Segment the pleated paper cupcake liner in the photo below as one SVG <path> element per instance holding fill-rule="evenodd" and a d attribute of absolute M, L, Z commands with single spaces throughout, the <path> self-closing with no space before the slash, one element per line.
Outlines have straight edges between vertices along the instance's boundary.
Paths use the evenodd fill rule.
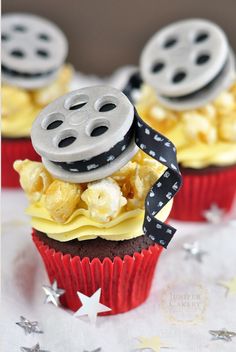
<path fill-rule="evenodd" d="M 207 171 L 204 173 L 188 173 L 182 170 L 183 180 L 183 186 L 175 198 L 170 218 L 185 221 L 206 221 L 204 214 L 205 211 L 210 209 L 213 204 L 217 205 L 221 209 L 228 213 L 232 207 L 236 193 L 236 165 L 228 168 L 222 168 L 222 170 L 212 171 Z"/>
<path fill-rule="evenodd" d="M 80 259 L 79 256 L 72 257 L 68 254 L 65 255 L 50 248 L 41 241 L 33 230 L 32 238 L 43 260 L 51 283 L 56 280 L 59 288 L 65 289 L 65 293 L 61 298 L 61 304 L 73 311 L 77 310 L 81 307 L 81 303 L 77 294 L 78 291 L 90 297 L 97 289 L 101 288 L 101 297 L 100 302 L 108 307 L 112 310 L 100 315 L 111 315 L 126 312 L 142 304 L 147 298 L 149 294 L 156 265 L 162 250 L 161 246 L 155 244 L 146 249 L 142 250 L 141 253 L 134 253 L 133 256 L 127 255 L 122 259 L 118 256 L 113 259 L 107 258 L 101 261 L 97 258 L 90 260 L 87 258 Z"/>
<path fill-rule="evenodd" d="M 2 187 L 7 188 L 20 188 L 19 180 L 19 176 L 17 172 L 13 168 L 13 164 L 15 160 L 20 159 L 24 160 L 25 159 L 29 159 L 35 161 L 40 161 L 41 159 L 39 155 L 34 151 L 30 138 L 21 138 L 14 139 L 2 138 L 2 143 L 1 148 L 2 146 L 1 159 L 1 180 Z"/>

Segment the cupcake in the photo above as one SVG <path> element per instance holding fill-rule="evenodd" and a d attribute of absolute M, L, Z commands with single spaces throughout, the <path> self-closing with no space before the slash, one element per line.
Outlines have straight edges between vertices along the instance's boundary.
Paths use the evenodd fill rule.
<path fill-rule="evenodd" d="M 175 148 L 169 140 L 149 127 L 139 116 L 126 96 L 116 89 L 104 86 L 97 86 L 78 90 L 61 97 L 43 109 L 33 124 L 31 137 L 34 148 L 42 157 L 42 163 L 28 160 L 15 161 L 14 168 L 19 173 L 21 185 L 30 200 L 27 214 L 32 218 L 33 240 L 44 262 L 50 281 L 56 280 L 59 287 L 65 290 L 65 294 L 61 297 L 61 303 L 75 312 L 81 305 L 77 292 L 91 296 L 97 289 L 101 288 L 101 303 L 111 308 L 110 314 L 122 313 L 136 307 L 145 301 L 149 293 L 155 268 L 163 247 L 167 247 L 176 230 L 166 223 L 172 204 L 172 199 L 181 186 L 181 178 L 176 159 Z"/>
<path fill-rule="evenodd" d="M 185 20 L 170 25 L 156 33 L 149 41 L 142 52 L 140 69 L 143 82 L 140 89 L 136 105 L 138 112 L 146 122 L 169 138 L 175 145 L 177 149 L 177 157 L 184 180 L 184 186 L 175 199 L 171 215 L 173 219 L 191 221 L 205 221 L 204 213 L 214 204 L 226 212 L 230 212 L 236 193 L 236 88 L 234 56 L 230 48 L 225 34 L 217 25 L 205 20 Z"/>
<path fill-rule="evenodd" d="M 4 15 L 2 19 L 2 62 L 1 66 L 2 70 L 2 187 L 19 187 L 18 176 L 12 168 L 14 160 L 20 158 L 20 159 L 29 158 L 33 160 L 40 160 L 39 156 L 35 152 L 32 146 L 30 138 L 30 132 L 33 121 L 43 107 L 61 95 L 67 92 L 72 78 L 73 70 L 70 64 L 64 64 L 68 49 L 67 40 L 59 28 L 47 20 L 30 14 L 24 14 L 19 13 Z"/>

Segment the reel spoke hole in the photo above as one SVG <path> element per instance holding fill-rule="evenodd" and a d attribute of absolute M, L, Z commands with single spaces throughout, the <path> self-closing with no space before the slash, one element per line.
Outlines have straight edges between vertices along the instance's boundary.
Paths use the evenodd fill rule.
<path fill-rule="evenodd" d="M 196 64 L 198 65 L 202 65 L 206 63 L 210 60 L 210 55 L 208 54 L 200 54 L 196 59 Z"/>
<path fill-rule="evenodd" d="M 104 104 L 99 108 L 99 112 L 105 112 L 110 111 L 116 108 L 116 105 L 113 103 L 107 103 L 105 104 Z"/>
<path fill-rule="evenodd" d="M 171 38 L 167 38 L 164 43 L 163 46 L 166 50 L 167 49 L 174 47 L 177 43 L 177 38 L 173 37 L 169 37 Z"/>
<path fill-rule="evenodd" d="M 209 34 L 206 32 L 202 32 L 204 31 L 200 32 L 196 35 L 194 42 L 195 40 L 195 43 L 200 43 L 204 42 L 209 38 Z"/>
<path fill-rule="evenodd" d="M 155 62 L 152 67 L 151 71 L 154 73 L 158 73 L 164 69 L 165 67 L 165 66 L 164 62 L 158 61 L 160 62 Z"/>
<path fill-rule="evenodd" d="M 181 83 L 186 77 L 187 75 L 185 71 L 179 71 L 177 72 L 176 72 L 172 78 L 172 82 L 175 84 Z"/>

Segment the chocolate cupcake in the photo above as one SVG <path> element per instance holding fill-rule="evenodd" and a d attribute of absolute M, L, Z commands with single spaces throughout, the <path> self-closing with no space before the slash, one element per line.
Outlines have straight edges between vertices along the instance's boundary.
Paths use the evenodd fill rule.
<path fill-rule="evenodd" d="M 144 302 L 149 293 L 156 264 L 163 247 L 167 247 L 175 232 L 174 228 L 165 223 L 172 206 L 172 199 L 181 186 L 181 178 L 176 160 L 175 149 L 171 142 L 144 123 L 124 94 L 113 88 L 102 86 L 97 86 L 72 92 L 58 99 L 43 110 L 35 121 L 32 130 L 32 143 L 37 151 L 42 157 L 43 164 L 27 160 L 15 162 L 14 166 L 20 175 L 20 183 L 31 201 L 26 213 L 32 217 L 33 240 L 42 257 L 51 282 L 56 280 L 59 287 L 66 291 L 60 302 L 75 311 L 81 306 L 77 291 L 90 295 L 101 287 L 101 302 L 112 309 L 104 314 L 115 314 L 128 311 Z"/>
<path fill-rule="evenodd" d="M 171 216 L 177 220 L 198 221 L 206 220 L 204 214 L 214 204 L 226 212 L 230 211 L 236 194 L 236 96 L 235 63 L 234 55 L 230 47 L 225 33 L 215 24 L 205 20 L 192 19 L 178 22 L 165 27 L 155 34 L 148 42 L 141 55 L 140 68 L 143 82 L 136 105 L 138 111 L 142 118 L 155 129 L 167 136 L 176 145 L 178 160 L 184 180 L 184 186 L 175 199 Z"/>

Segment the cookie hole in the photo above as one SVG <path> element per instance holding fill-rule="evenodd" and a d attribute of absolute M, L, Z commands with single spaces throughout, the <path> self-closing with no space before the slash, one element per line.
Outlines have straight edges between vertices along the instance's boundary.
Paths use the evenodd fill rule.
<path fill-rule="evenodd" d="M 47 58 L 50 56 L 48 51 L 43 49 L 38 49 L 36 52 L 36 54 L 42 58 L 46 59 Z"/>
<path fill-rule="evenodd" d="M 12 28 L 16 31 L 21 32 L 26 32 L 27 28 L 25 26 L 18 24 L 20 25 L 16 25 Z"/>
<path fill-rule="evenodd" d="M 6 41 L 10 40 L 10 36 L 4 33 L 1 34 L 1 39 L 2 41 Z"/>
<path fill-rule="evenodd" d="M 152 68 L 152 72 L 154 73 L 158 73 L 164 69 L 165 68 L 165 64 L 162 62 L 157 62 L 153 64 Z"/>
<path fill-rule="evenodd" d="M 177 38 L 173 37 L 168 38 L 164 43 L 163 46 L 166 50 L 167 49 L 171 48 L 176 45 L 177 41 Z"/>
<path fill-rule="evenodd" d="M 25 55 L 23 51 L 19 49 L 15 49 L 13 50 L 12 50 L 10 54 L 15 57 L 18 58 L 23 58 Z"/>
<path fill-rule="evenodd" d="M 95 127 L 92 131 L 91 133 L 91 137 L 96 137 L 101 135 L 105 133 L 108 129 L 108 127 L 106 126 L 97 126 L 99 127 Z"/>
<path fill-rule="evenodd" d="M 76 139 L 76 137 L 72 136 L 68 136 L 70 137 L 67 137 L 61 140 L 58 145 L 59 148 L 64 148 L 72 144 Z"/>
<path fill-rule="evenodd" d="M 47 126 L 47 130 L 51 130 L 56 128 L 60 126 L 63 122 L 62 120 L 57 120 L 52 122 Z"/>
<path fill-rule="evenodd" d="M 175 73 L 172 79 L 172 82 L 175 84 L 181 83 L 186 77 L 187 76 L 186 72 L 182 71 L 179 71 Z"/>
<path fill-rule="evenodd" d="M 75 104 L 70 106 L 69 109 L 70 110 L 77 110 L 81 108 L 87 104 L 87 102 L 82 102 L 84 103 L 80 103 L 76 104 L 75 102 Z"/>
<path fill-rule="evenodd" d="M 201 32 L 196 35 L 198 36 L 196 36 L 194 41 L 196 42 L 194 43 L 201 43 L 205 41 L 209 38 L 209 34 L 206 32 Z"/>
<path fill-rule="evenodd" d="M 65 100 L 64 107 L 69 110 L 78 110 L 80 109 L 88 103 L 89 99 L 89 98 L 87 95 L 83 94 L 77 94 L 70 96 Z"/>
<path fill-rule="evenodd" d="M 206 63 L 210 60 L 210 55 L 208 54 L 202 54 L 198 56 L 196 60 L 196 64 L 198 65 L 202 65 Z"/>
<path fill-rule="evenodd" d="M 99 108 L 99 112 L 105 112 L 110 111 L 116 108 L 116 105 L 113 103 L 107 103 L 105 104 L 104 104 Z"/>
<path fill-rule="evenodd" d="M 40 33 L 38 36 L 39 39 L 46 42 L 46 41 L 50 41 L 51 39 L 49 35 L 45 33 Z"/>

